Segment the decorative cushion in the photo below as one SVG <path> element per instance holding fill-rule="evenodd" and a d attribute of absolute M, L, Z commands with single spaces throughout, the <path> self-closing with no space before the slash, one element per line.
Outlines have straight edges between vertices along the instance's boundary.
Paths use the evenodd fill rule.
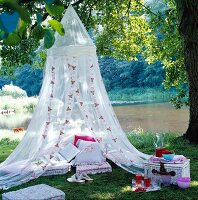
<path fill-rule="evenodd" d="M 83 173 L 90 174 L 95 174 L 99 173 L 112 172 L 112 168 L 110 164 L 108 162 L 104 162 L 100 165 L 80 165 L 76 166 L 76 173 L 79 174 Z"/>
<path fill-rule="evenodd" d="M 81 136 L 75 135 L 74 138 L 74 145 L 77 146 L 77 144 L 78 140 L 82 140 L 87 141 L 96 142 L 96 141 L 93 137 L 89 136 Z"/>
<path fill-rule="evenodd" d="M 68 144 L 64 147 L 64 148 L 59 151 L 60 155 L 65 158 L 68 162 L 72 160 L 80 151 L 78 148 L 71 143 L 70 143 Z"/>
<path fill-rule="evenodd" d="M 89 142 L 81 140 L 79 143 L 79 147 L 78 147 L 81 151 L 76 157 L 73 164 L 75 165 L 92 164 L 100 164 L 104 162 L 106 160 L 98 144 L 99 143 L 93 142 Z"/>
<path fill-rule="evenodd" d="M 65 200 L 65 194 L 64 192 L 60 190 L 44 184 L 41 184 L 37 185 L 29 187 L 15 191 L 4 193 L 2 195 L 2 200 Z"/>
<path fill-rule="evenodd" d="M 55 175 L 65 174 L 70 171 L 71 167 L 71 164 L 68 163 L 64 161 L 58 163 L 54 166 L 48 166 L 48 167 L 44 174 L 42 174 L 42 176 L 46 176 Z"/>

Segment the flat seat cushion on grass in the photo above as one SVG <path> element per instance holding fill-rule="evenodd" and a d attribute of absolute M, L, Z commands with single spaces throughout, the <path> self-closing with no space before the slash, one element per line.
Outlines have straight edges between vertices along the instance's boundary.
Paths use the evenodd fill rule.
<path fill-rule="evenodd" d="M 107 162 L 103 162 L 103 163 L 99 165 L 100 164 L 84 165 L 77 165 L 76 168 L 76 173 L 79 174 L 83 173 L 90 174 L 95 174 L 99 173 L 112 172 L 112 168 L 110 164 Z"/>
<path fill-rule="evenodd" d="M 65 194 L 64 192 L 60 190 L 44 184 L 41 184 L 37 185 L 29 187 L 15 191 L 4 193 L 2 195 L 2 200 L 65 200 Z"/>
<path fill-rule="evenodd" d="M 70 171 L 71 167 L 71 164 L 68 163 L 63 161 L 61 162 L 60 160 L 60 163 L 59 163 L 54 166 L 49 166 L 45 172 L 45 173 L 41 175 L 43 176 L 58 175 L 65 174 Z"/>

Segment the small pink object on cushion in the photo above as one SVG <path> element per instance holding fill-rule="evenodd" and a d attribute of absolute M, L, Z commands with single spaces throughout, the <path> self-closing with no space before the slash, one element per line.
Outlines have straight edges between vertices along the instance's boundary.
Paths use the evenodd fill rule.
<path fill-rule="evenodd" d="M 74 145 L 77 146 L 78 139 L 79 140 L 89 141 L 92 142 L 96 142 L 96 141 L 93 137 L 89 136 L 83 136 L 75 135 L 74 138 Z"/>

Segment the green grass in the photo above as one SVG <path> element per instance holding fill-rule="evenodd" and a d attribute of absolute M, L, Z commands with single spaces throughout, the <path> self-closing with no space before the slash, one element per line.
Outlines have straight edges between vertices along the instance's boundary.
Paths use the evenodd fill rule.
<path fill-rule="evenodd" d="M 12 188 L 11 190 L 15 190 L 40 183 L 44 183 L 63 190 L 66 194 L 66 199 L 77 200 L 85 200 L 91 199 L 96 200 L 103 199 L 112 200 L 110 199 L 125 200 L 133 199 L 136 200 L 198 200 L 198 152 L 198 146 L 190 144 L 184 139 L 173 134 L 165 134 L 165 144 L 168 149 L 173 150 L 178 154 L 183 154 L 191 159 L 191 178 L 192 180 L 190 189 L 183 190 L 175 186 L 167 187 L 162 187 L 161 191 L 146 193 L 133 193 L 130 189 L 131 178 L 134 178 L 134 175 L 127 172 L 116 166 L 112 162 L 113 172 L 109 173 L 95 175 L 91 176 L 95 180 L 91 183 L 81 184 L 72 184 L 67 182 L 66 179 L 72 175 L 74 171 L 62 176 L 41 177 L 36 180 L 30 182 L 17 187 Z M 130 141 L 140 150 L 146 153 L 153 154 L 154 149 L 153 144 L 153 134 L 149 133 L 145 134 L 141 132 L 133 132 L 128 135 Z M 18 143 L 16 141 L 12 141 L 5 139 L 0 141 L 0 152 L 4 152 L 0 154 L 0 161 L 3 161 L 15 147 Z M 3 192 L 1 190 L 0 194 Z"/>
<path fill-rule="evenodd" d="M 108 92 L 108 95 L 111 101 L 128 101 L 132 102 L 135 101 L 148 103 L 147 102 L 169 102 L 173 94 L 173 92 L 162 90 L 164 89 L 156 88 L 126 88 L 124 89 L 112 90 Z"/>

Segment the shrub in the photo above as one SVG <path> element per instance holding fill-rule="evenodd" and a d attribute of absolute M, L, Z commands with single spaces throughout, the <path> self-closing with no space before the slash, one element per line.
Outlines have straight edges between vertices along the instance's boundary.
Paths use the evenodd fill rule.
<path fill-rule="evenodd" d="M 12 96 L 13 98 L 26 97 L 27 95 L 26 91 L 22 90 L 20 87 L 12 85 L 12 84 L 8 85 L 3 86 L 1 90 L 0 91 L 0 96 Z"/>
<path fill-rule="evenodd" d="M 27 111 L 28 112 L 33 112 L 35 108 L 36 104 L 37 106 L 38 98 L 34 97 L 29 97 L 24 100 L 25 102 L 24 106 L 23 104 L 23 109 Z"/>

